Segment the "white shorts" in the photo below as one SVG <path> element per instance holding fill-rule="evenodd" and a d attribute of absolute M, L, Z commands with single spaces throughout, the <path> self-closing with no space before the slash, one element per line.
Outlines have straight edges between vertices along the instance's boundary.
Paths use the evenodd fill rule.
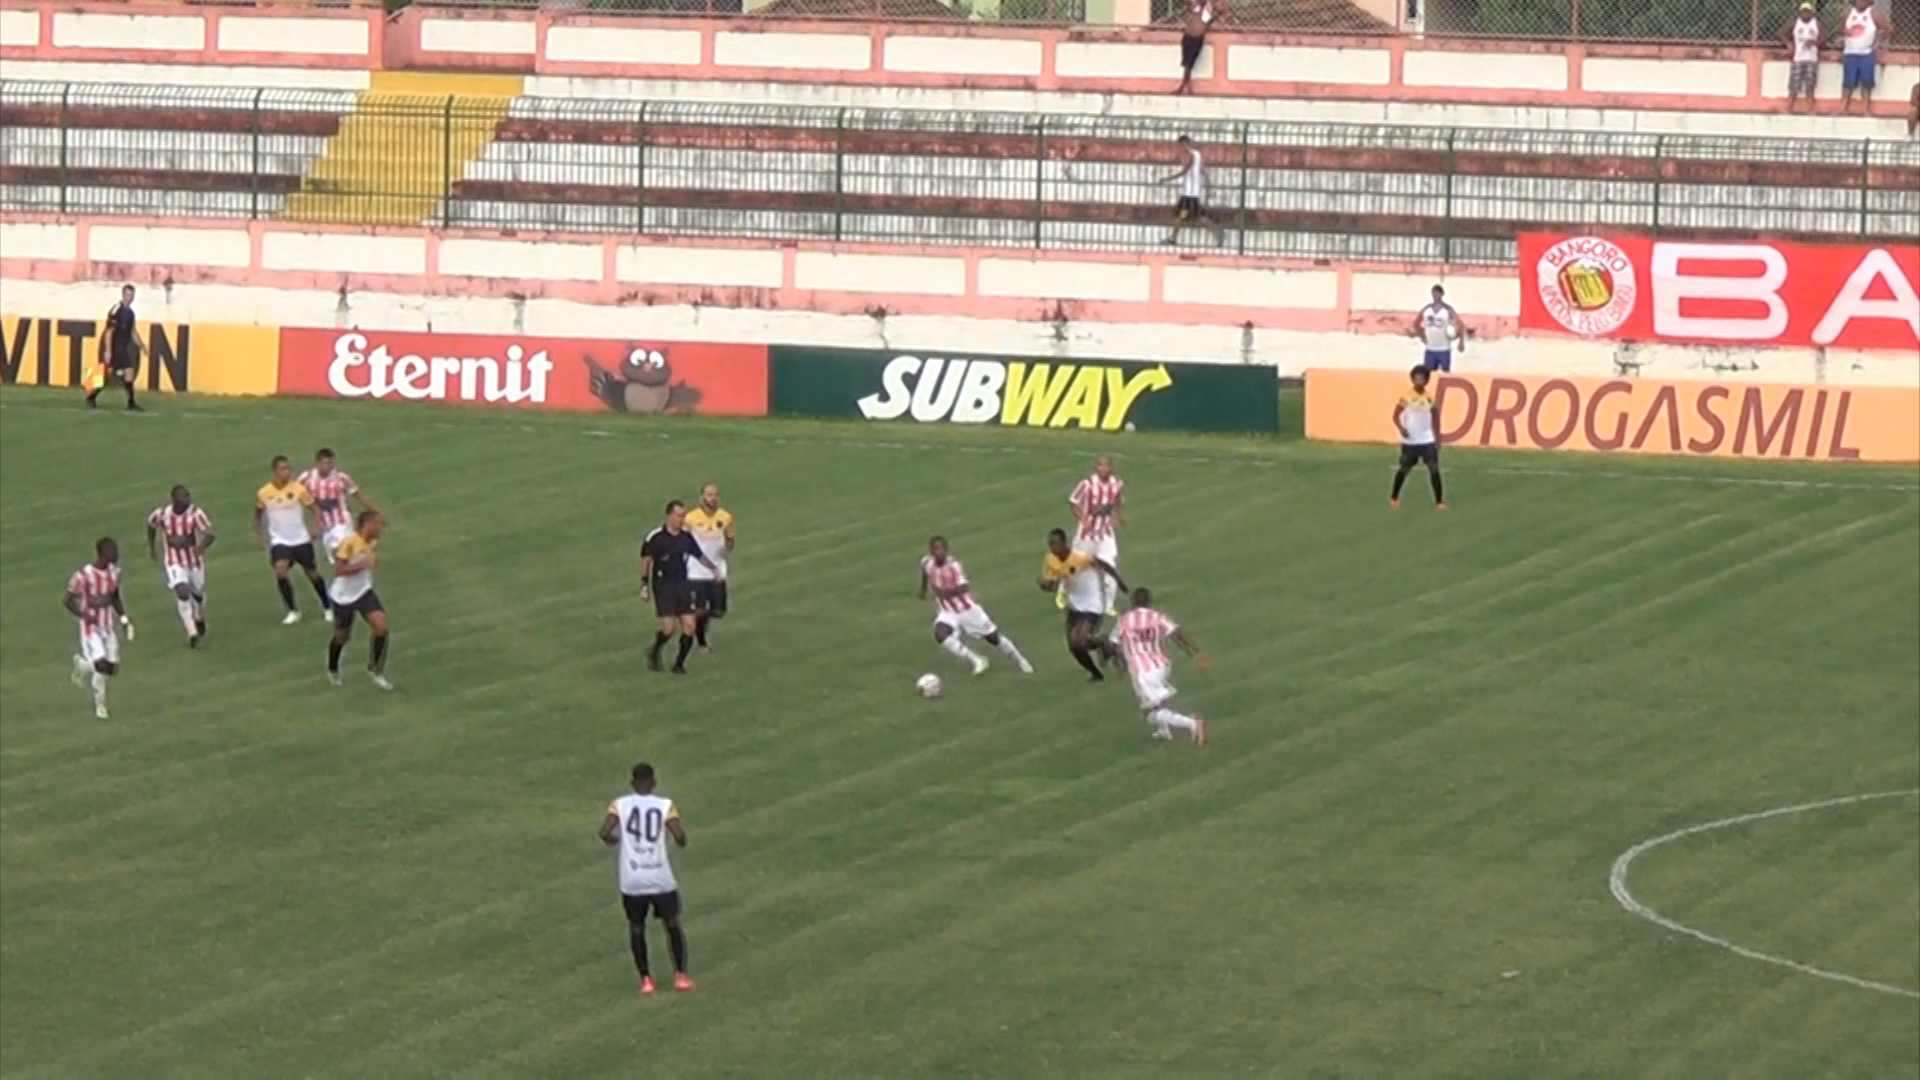
<path fill-rule="evenodd" d="M 968 609 L 956 612 L 942 609 L 936 615 L 934 622 L 935 627 L 945 626 L 951 630 L 977 638 L 984 638 L 997 632 L 997 627 L 982 607 L 976 605 Z"/>
<path fill-rule="evenodd" d="M 164 568 L 167 587 L 173 589 L 185 584 L 192 595 L 205 595 L 205 572 L 204 567 L 193 568 L 170 565 Z"/>
<path fill-rule="evenodd" d="M 1147 711 L 1157 708 L 1173 698 L 1176 692 L 1170 681 L 1171 671 L 1170 666 L 1142 671 L 1129 670 L 1132 684 L 1141 709 Z"/>
<path fill-rule="evenodd" d="M 1074 551 L 1090 554 L 1116 567 L 1118 566 L 1117 537 L 1111 534 L 1098 538 L 1088 538 L 1076 536 L 1072 546 Z"/>
<path fill-rule="evenodd" d="M 116 632 L 112 629 L 102 630 L 81 629 L 80 638 L 80 654 L 87 663 L 94 664 L 103 661 L 116 664 L 120 661 L 120 643 Z"/>
<path fill-rule="evenodd" d="M 325 568 L 330 573 L 333 554 L 341 542 L 354 530 L 350 524 L 341 524 L 328 529 L 323 533 L 322 540 Z"/>

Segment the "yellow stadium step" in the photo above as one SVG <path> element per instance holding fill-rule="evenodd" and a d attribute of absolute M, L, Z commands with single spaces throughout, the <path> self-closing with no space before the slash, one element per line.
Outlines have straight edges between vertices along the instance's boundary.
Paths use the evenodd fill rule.
<path fill-rule="evenodd" d="M 507 115 L 512 100 L 522 92 L 523 80 L 516 76 L 446 74 L 415 72 L 377 72 L 303 180 L 301 189 L 290 196 L 282 218 L 299 221 L 362 224 L 419 225 L 438 215 L 449 184 L 460 180 L 467 165 L 481 153 Z"/>

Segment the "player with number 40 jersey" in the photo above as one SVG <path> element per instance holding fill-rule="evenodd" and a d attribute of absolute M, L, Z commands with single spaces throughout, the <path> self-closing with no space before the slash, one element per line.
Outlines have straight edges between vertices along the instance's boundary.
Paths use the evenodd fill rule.
<path fill-rule="evenodd" d="M 675 973 L 674 989 L 687 992 L 695 987 L 689 976 L 686 938 L 680 923 L 680 897 L 669 854 L 668 841 L 684 849 L 688 840 L 673 800 L 657 794 L 655 770 L 644 761 L 632 767 L 630 779 L 633 792 L 615 798 L 608 806 L 599 831 L 600 840 L 617 851 L 617 880 L 628 925 L 630 949 L 640 978 L 639 990 L 642 995 L 654 994 L 646 934 L 646 920 L 650 912 L 666 926 Z"/>

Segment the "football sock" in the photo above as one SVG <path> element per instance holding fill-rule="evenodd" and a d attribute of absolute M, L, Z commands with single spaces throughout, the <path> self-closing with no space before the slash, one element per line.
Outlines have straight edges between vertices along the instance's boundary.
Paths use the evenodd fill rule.
<path fill-rule="evenodd" d="M 1159 707 L 1149 713 L 1148 719 L 1158 726 L 1192 733 L 1196 728 L 1194 719 L 1165 707 Z"/>
<path fill-rule="evenodd" d="M 1010 637 L 1002 634 L 997 644 L 999 651 L 1023 666 L 1026 662 L 1022 654 Z"/>
<path fill-rule="evenodd" d="M 337 640 L 330 640 L 328 652 L 328 671 L 337 674 L 339 670 L 340 660 L 344 647 L 344 642 Z"/>
<path fill-rule="evenodd" d="M 194 601 L 176 599 L 176 606 L 180 619 L 188 635 L 193 637 L 197 632 L 197 624 L 196 605 Z"/>
<path fill-rule="evenodd" d="M 696 618 L 696 638 L 699 645 L 703 647 L 708 645 L 707 634 L 711 616 L 701 615 Z"/>
<path fill-rule="evenodd" d="M 1070 653 L 1078 664 L 1090 673 L 1094 679 L 1104 679 L 1103 675 L 1094 661 L 1092 652 L 1086 648 L 1077 646 L 1070 646 Z"/>
<path fill-rule="evenodd" d="M 668 929 L 669 943 L 675 971 L 682 974 L 687 972 L 687 944 L 684 931 L 679 925 L 670 925 Z"/>
<path fill-rule="evenodd" d="M 286 610 L 291 612 L 297 611 L 297 604 L 291 582 L 285 578 L 277 578 L 276 582 L 279 592 Z"/>
<path fill-rule="evenodd" d="M 129 409 L 136 408 L 135 389 L 132 381 L 130 379 L 125 386 L 126 404 Z"/>
<path fill-rule="evenodd" d="M 1436 469 L 1430 471 L 1430 482 L 1436 504 L 1444 502 L 1443 485 L 1440 472 Z"/>
<path fill-rule="evenodd" d="M 1400 467 L 1396 471 L 1392 487 L 1391 497 L 1395 499 L 1399 498 L 1406 478 L 1410 471 L 1409 467 Z"/>
<path fill-rule="evenodd" d="M 650 977 L 648 948 L 644 926 L 630 923 L 630 949 L 639 974 L 643 978 Z"/>
<path fill-rule="evenodd" d="M 693 639 L 683 634 L 679 640 L 677 656 L 675 663 L 675 667 L 683 667 L 694 646 Z"/>
<path fill-rule="evenodd" d="M 382 633 L 373 635 L 370 645 L 370 669 L 377 673 L 383 673 L 388 652 L 389 634 Z"/>
<path fill-rule="evenodd" d="M 978 659 L 977 655 L 962 642 L 958 634 L 952 634 L 939 643 L 941 648 L 965 662 L 971 663 Z"/>
<path fill-rule="evenodd" d="M 196 622 L 203 622 L 205 618 L 205 599 L 204 595 L 194 595 L 191 599 L 193 614 Z"/>
<path fill-rule="evenodd" d="M 87 404 L 91 407 L 97 405 L 97 400 L 102 389 L 96 388 L 88 393 L 86 397 Z"/>
<path fill-rule="evenodd" d="M 320 611 L 324 613 L 331 609 L 331 603 L 329 599 L 326 584 L 318 577 L 309 579 L 311 585 L 314 590 L 320 605 Z"/>
<path fill-rule="evenodd" d="M 102 709 L 106 708 L 108 679 L 106 675 L 96 670 L 91 677 L 91 683 L 93 694 L 93 698 L 97 708 Z"/>

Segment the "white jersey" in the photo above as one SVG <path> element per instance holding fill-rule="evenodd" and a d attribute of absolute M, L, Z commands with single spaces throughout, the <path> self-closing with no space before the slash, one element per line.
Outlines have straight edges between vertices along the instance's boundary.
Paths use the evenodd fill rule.
<path fill-rule="evenodd" d="M 1876 52 L 1878 25 L 1875 19 L 1875 9 L 1870 7 L 1864 10 L 1849 8 L 1844 24 L 1843 43 L 1843 53 L 1847 55 L 1867 55 Z"/>
<path fill-rule="evenodd" d="M 1452 326 L 1455 315 L 1451 306 L 1443 302 L 1436 302 L 1423 307 L 1418 315 L 1426 347 L 1429 351 L 1446 351 L 1452 347 Z"/>
<path fill-rule="evenodd" d="M 630 896 L 647 896 L 677 891 L 677 882 L 672 869 L 668 849 L 670 837 L 666 824 L 679 818 L 673 800 L 655 795 L 628 794 L 611 801 L 607 811 L 618 820 L 618 882 L 621 893 Z"/>
<path fill-rule="evenodd" d="M 1817 62 L 1819 58 L 1819 45 L 1822 32 L 1818 19 L 1795 20 L 1792 29 L 1792 39 L 1793 43 L 1792 62 L 1797 63 L 1806 63 Z"/>
<path fill-rule="evenodd" d="M 1181 178 L 1180 197 L 1204 201 L 1206 194 L 1206 176 L 1202 157 L 1199 150 L 1189 149 L 1190 158 L 1188 167 Z"/>

